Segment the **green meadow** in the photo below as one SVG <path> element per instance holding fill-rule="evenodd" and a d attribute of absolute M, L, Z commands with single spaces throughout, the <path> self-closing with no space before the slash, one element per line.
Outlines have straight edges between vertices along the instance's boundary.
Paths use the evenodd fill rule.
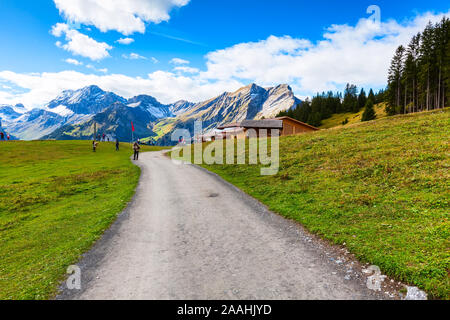
<path fill-rule="evenodd" d="M 386 118 L 298 136 L 280 138 L 280 172 L 274 176 L 260 176 L 260 165 L 203 165 L 209 170 L 214 172 L 265 204 L 272 210 L 285 217 L 299 222 L 312 232 L 336 244 L 344 245 L 361 261 L 378 265 L 384 273 L 409 284 L 417 286 L 429 293 L 430 298 L 449 299 L 450 233 L 449 217 L 450 209 L 450 175 L 449 171 L 450 109 L 431 112 Z"/>
<path fill-rule="evenodd" d="M 283 216 L 301 223 L 312 232 L 336 244 L 344 245 L 362 261 L 379 266 L 385 274 L 427 291 L 432 299 L 449 299 L 450 232 L 449 219 L 450 180 L 449 167 L 450 109 L 411 115 L 389 117 L 365 123 L 348 124 L 344 127 L 297 136 L 280 138 L 281 168 L 276 176 L 261 176 L 259 165 L 204 165 Z M 131 145 L 121 144 L 121 152 L 115 152 L 114 143 L 101 143 L 97 152 L 93 154 L 90 141 L 41 141 L 35 142 L 5 142 L 0 144 L 0 299 L 45 299 L 54 297 L 68 266 L 75 263 L 107 229 L 132 198 L 141 171 L 130 161 Z M 144 151 L 161 150 L 156 147 L 145 147 Z"/>
<path fill-rule="evenodd" d="M 93 153 L 90 141 L 49 141 L 21 142 L 0 142 L 0 299 L 46 299 L 54 296 L 68 266 L 77 262 L 81 254 L 87 251 L 111 224 L 122 210 L 126 207 L 133 195 L 140 175 L 140 169 L 129 160 L 133 150 L 129 144 L 121 144 L 120 152 L 116 152 L 114 143 L 100 143 L 97 152 Z M 154 147 L 143 147 L 143 151 L 152 151 L 161 149 Z"/>

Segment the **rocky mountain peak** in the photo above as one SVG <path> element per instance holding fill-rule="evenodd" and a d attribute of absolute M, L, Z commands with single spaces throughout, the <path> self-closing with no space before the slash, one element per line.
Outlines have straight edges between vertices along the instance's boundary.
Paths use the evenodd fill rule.
<path fill-rule="evenodd" d="M 28 112 L 22 105 L 12 106 L 0 106 L 0 117 L 9 128 L 13 128 L 12 133 L 22 139 L 37 139 L 43 137 L 54 139 L 81 139 L 90 138 L 93 121 L 97 124 L 97 128 L 110 134 L 125 138 L 129 137 L 130 121 L 135 124 L 137 136 L 144 137 L 156 136 L 156 132 L 163 132 L 166 136 L 156 138 L 161 144 L 168 143 L 164 141 L 175 128 L 193 129 L 193 122 L 202 119 L 205 130 L 211 130 L 222 124 L 239 121 L 274 117 L 281 111 L 285 111 L 297 105 L 301 101 L 295 97 L 290 85 L 284 84 L 269 88 L 264 88 L 253 83 L 232 92 L 226 92 L 216 97 L 200 103 L 193 103 L 181 100 L 169 105 L 162 104 L 155 98 L 149 95 L 139 95 L 127 100 L 112 92 L 108 92 L 95 85 L 82 88 L 78 90 L 66 90 L 42 109 L 35 109 Z M 154 132 L 154 128 L 159 129 Z"/>
<path fill-rule="evenodd" d="M 106 92 L 97 86 L 95 84 L 78 90 L 67 90 L 47 105 L 48 110 L 56 109 L 57 110 L 62 110 L 65 114 L 65 108 L 76 114 L 95 114 L 102 111 L 115 102 L 120 102 L 125 103 L 127 100 L 111 92 Z"/>

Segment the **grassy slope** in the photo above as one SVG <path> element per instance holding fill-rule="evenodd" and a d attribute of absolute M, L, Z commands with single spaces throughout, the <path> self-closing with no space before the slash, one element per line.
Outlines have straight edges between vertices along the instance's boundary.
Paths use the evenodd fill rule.
<path fill-rule="evenodd" d="M 151 140 L 153 141 L 157 141 L 164 136 L 174 129 L 175 123 L 176 125 L 176 120 L 173 118 L 167 118 L 169 119 L 164 119 L 158 122 L 152 129 L 155 135 L 155 136 L 142 139 L 142 141 L 146 143 L 147 142 Z"/>
<path fill-rule="evenodd" d="M 55 293 L 59 282 L 64 276 L 67 266 L 74 263 L 97 240 L 113 221 L 117 215 L 127 204 L 133 195 L 140 173 L 139 167 L 133 165 L 129 159 L 132 151 L 130 145 L 122 144 L 120 152 L 115 152 L 115 146 L 111 143 L 100 143 L 97 153 L 93 153 L 90 141 L 50 141 L 46 142 L 9 142 L 0 143 L 0 258 L 0 299 L 43 299 L 51 297 Z M 156 150 L 145 146 L 143 151 Z"/>
<path fill-rule="evenodd" d="M 349 123 L 344 126 L 348 126 L 356 123 L 360 123 L 362 118 L 362 114 L 364 113 L 364 108 L 357 113 L 351 113 L 335 114 L 330 118 L 322 121 L 321 129 L 327 129 L 335 127 L 343 127 L 342 122 L 348 119 Z M 387 116 L 385 111 L 386 105 L 383 103 L 378 104 L 374 107 L 377 117 L 377 119 L 381 119 Z"/>
<path fill-rule="evenodd" d="M 449 171 L 450 109 L 444 111 L 393 117 L 339 129 L 325 130 L 310 134 L 282 138 L 280 147 L 281 167 L 279 175 L 268 177 L 261 176 L 258 166 L 215 165 L 206 167 L 261 201 L 283 216 L 300 222 L 310 230 L 337 244 L 345 244 L 360 260 L 380 266 L 385 273 L 426 290 L 431 297 L 449 299 L 450 229 L 448 221 L 450 208 Z"/>

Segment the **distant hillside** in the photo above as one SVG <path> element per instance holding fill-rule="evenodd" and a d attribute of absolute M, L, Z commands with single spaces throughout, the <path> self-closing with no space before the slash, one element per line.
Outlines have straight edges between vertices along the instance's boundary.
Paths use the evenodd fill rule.
<path fill-rule="evenodd" d="M 333 114 L 329 119 L 322 120 L 322 125 L 318 128 L 322 129 L 326 129 L 338 127 L 344 127 L 356 123 L 360 123 L 364 111 L 363 109 L 357 113 L 347 113 Z M 375 110 L 377 115 L 377 119 L 381 119 L 388 116 L 385 109 L 386 107 L 385 103 L 380 103 L 375 106 Z M 344 124 L 347 120 L 348 122 Z"/>

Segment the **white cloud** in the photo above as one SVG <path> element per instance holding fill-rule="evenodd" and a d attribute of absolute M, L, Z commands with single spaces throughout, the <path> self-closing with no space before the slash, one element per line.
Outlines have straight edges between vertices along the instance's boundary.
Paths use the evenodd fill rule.
<path fill-rule="evenodd" d="M 77 89 L 94 84 L 105 90 L 112 91 L 127 98 L 142 94 L 148 94 L 154 96 L 163 103 L 169 103 L 184 99 L 192 101 L 199 101 L 207 99 L 219 94 L 225 90 L 233 91 L 245 84 L 235 81 L 216 81 L 212 82 L 193 77 L 182 76 L 170 72 L 158 71 L 150 74 L 146 77 L 132 77 L 120 74 L 99 75 L 95 74 L 86 74 L 74 71 L 66 71 L 54 73 L 44 73 L 22 74 L 9 71 L 1 71 L 0 79 L 18 87 L 26 89 L 26 92 L 15 94 L 0 90 L 0 102 L 10 104 L 22 102 L 26 107 L 41 107 L 53 99 L 64 90 L 71 89 Z"/>
<path fill-rule="evenodd" d="M 401 44 L 407 45 L 413 35 L 423 30 L 429 20 L 436 22 L 443 16 L 426 13 L 406 22 L 387 21 L 378 26 L 367 20 L 361 20 L 356 26 L 334 25 L 327 29 L 321 41 L 313 43 L 305 39 L 272 36 L 262 41 L 239 44 L 229 48 L 212 52 L 206 56 L 206 66 L 202 71 L 186 66 L 189 62 L 178 58 L 171 62 L 175 62 L 173 72 L 157 71 L 143 77 L 134 77 L 118 74 L 97 75 L 66 71 L 55 73 L 22 74 L 9 71 L 0 72 L 0 81 L 8 86 L 23 89 L 15 91 L 0 89 L 0 103 L 23 103 L 28 106 L 41 106 L 52 99 L 65 89 L 77 89 L 88 85 L 95 84 L 106 90 L 110 90 L 127 97 L 139 94 L 150 94 L 166 104 L 183 98 L 194 102 L 208 99 L 225 91 L 232 91 L 253 81 L 264 86 L 270 86 L 282 83 L 289 83 L 299 97 L 309 96 L 319 91 L 340 89 L 348 82 L 367 87 L 383 87 L 386 83 L 388 66 L 397 46 Z"/>
<path fill-rule="evenodd" d="M 253 81 L 265 86 L 281 83 L 290 83 L 298 95 L 311 95 L 317 92 L 340 89 L 348 82 L 367 87 L 382 87 L 386 85 L 388 66 L 396 48 L 401 44 L 407 45 L 413 35 L 423 30 L 429 20 L 435 22 L 441 19 L 443 15 L 434 15 L 429 13 L 418 16 L 412 20 L 401 23 L 392 20 L 376 25 L 372 20 L 361 19 L 356 26 L 340 25 L 333 25 L 327 29 L 321 41 L 313 43 L 306 39 L 298 39 L 287 36 L 279 37 L 272 36 L 263 41 L 239 44 L 229 48 L 212 52 L 207 55 L 207 71 L 200 73 L 202 78 L 213 80 L 237 79 L 241 81 Z"/>
<path fill-rule="evenodd" d="M 108 69 L 106 68 L 98 69 L 94 66 L 90 64 L 86 65 L 86 68 L 93 70 L 97 72 L 106 73 L 108 72 Z"/>
<path fill-rule="evenodd" d="M 83 65 L 83 63 L 75 59 L 67 58 L 69 59 L 63 60 L 67 63 L 72 64 L 78 66 Z"/>
<path fill-rule="evenodd" d="M 56 37 L 60 37 L 65 35 L 66 44 L 62 44 L 60 40 L 55 43 L 59 47 L 73 54 L 88 58 L 92 60 L 97 61 L 105 58 L 110 56 L 108 51 L 113 48 L 106 43 L 102 42 L 98 42 L 90 37 L 80 33 L 76 30 L 70 28 L 67 24 L 62 23 L 58 23 L 52 27 L 51 33 Z"/>
<path fill-rule="evenodd" d="M 177 65 L 190 64 L 190 61 L 189 61 L 182 59 L 178 58 L 174 58 L 168 62 L 171 64 Z"/>
<path fill-rule="evenodd" d="M 131 53 L 127 55 L 125 54 L 124 54 L 121 56 L 125 59 L 133 60 L 137 60 L 141 59 L 143 60 L 147 60 L 147 58 L 138 54 L 134 53 Z"/>
<path fill-rule="evenodd" d="M 155 64 L 159 63 L 159 60 L 154 57 L 151 57 L 152 62 Z"/>
<path fill-rule="evenodd" d="M 94 25 L 103 32 L 115 30 L 125 35 L 129 35 L 135 32 L 144 33 L 146 28 L 145 22 L 159 23 L 170 19 L 169 13 L 173 8 L 180 7 L 187 5 L 190 0 L 111 0 L 107 1 L 103 0 L 54 0 L 56 6 L 64 17 L 71 21 L 78 22 L 87 25 Z"/>
<path fill-rule="evenodd" d="M 131 38 L 121 38 L 116 41 L 116 42 L 120 44 L 127 45 L 128 45 L 134 42 L 135 40 Z"/>
<path fill-rule="evenodd" d="M 201 71 L 199 69 L 190 67 L 182 66 L 178 66 L 180 67 L 176 67 L 175 66 L 174 71 L 184 72 L 183 73 L 197 74 Z"/>

